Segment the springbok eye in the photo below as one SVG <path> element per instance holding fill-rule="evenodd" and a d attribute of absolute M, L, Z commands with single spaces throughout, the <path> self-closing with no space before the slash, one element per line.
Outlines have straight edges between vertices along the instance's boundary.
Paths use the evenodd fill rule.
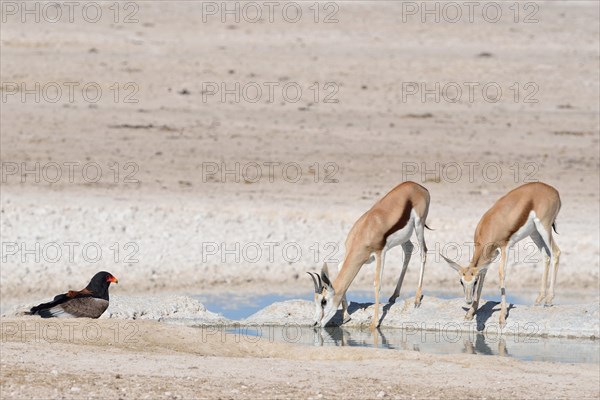
<path fill-rule="evenodd" d="M 321 304 L 323 306 L 325 306 L 327 302 L 327 300 L 326 299 L 322 299 Z"/>
<path fill-rule="evenodd" d="M 464 285 L 464 284 L 462 280 L 463 279 L 459 280 L 459 282 L 463 287 Z"/>

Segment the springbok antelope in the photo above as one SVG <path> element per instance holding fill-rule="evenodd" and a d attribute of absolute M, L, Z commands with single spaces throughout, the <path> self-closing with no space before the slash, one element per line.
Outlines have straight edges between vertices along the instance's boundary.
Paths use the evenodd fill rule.
<path fill-rule="evenodd" d="M 511 191 L 500 199 L 484 214 L 476 228 L 474 236 L 474 253 L 468 267 L 463 267 L 443 256 L 450 266 L 459 273 L 465 296 L 466 303 L 471 306 L 464 319 L 471 320 L 477 310 L 486 273 L 490 264 L 500 249 L 501 259 L 499 269 L 501 296 L 501 310 L 499 321 L 501 326 L 505 325 L 507 309 L 506 304 L 505 278 L 509 253 L 512 246 L 529 235 L 541 252 L 546 254 L 540 292 L 536 300 L 536 305 L 540 305 L 545 298 L 545 305 L 551 306 L 554 295 L 554 290 L 559 262 L 560 251 L 552 235 L 552 228 L 556 233 L 555 222 L 561 206 L 559 194 L 555 188 L 540 182 L 523 185 Z M 547 293 L 549 266 L 552 259 L 553 269 Z"/>
<path fill-rule="evenodd" d="M 415 299 L 415 307 L 420 306 L 423 279 L 427 250 L 424 238 L 424 230 L 430 202 L 429 192 L 419 184 L 412 182 L 404 182 L 393 189 L 357 220 L 350 231 L 345 243 L 346 251 L 343 261 L 339 264 L 336 279 L 331 283 L 326 263 L 323 267 L 320 276 L 316 273 L 309 273 L 313 279 L 315 292 L 315 326 L 325 326 L 335 314 L 341 302 L 343 310 L 343 323 L 350 319 L 347 308 L 346 292 L 362 266 L 366 263 L 377 262 L 374 281 L 375 291 L 375 312 L 371 325 L 371 329 L 378 327 L 379 301 L 385 254 L 393 247 L 401 245 L 404 252 L 404 260 L 401 273 L 394 292 L 388 302 L 393 303 L 398 296 L 414 246 L 410 241 L 413 231 L 416 232 L 421 254 L 421 266 L 418 287 Z"/>

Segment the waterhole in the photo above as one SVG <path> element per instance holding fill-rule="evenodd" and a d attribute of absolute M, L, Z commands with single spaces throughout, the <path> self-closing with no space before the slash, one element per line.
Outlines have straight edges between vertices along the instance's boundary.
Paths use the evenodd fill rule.
<path fill-rule="evenodd" d="M 290 343 L 313 346 L 366 347 L 394 350 L 405 350 L 439 354 L 471 354 L 483 356 L 492 355 L 511 357 L 527 361 L 549 361 L 567 363 L 583 363 L 600 364 L 600 340 L 544 337 L 523 334 L 519 336 L 500 334 L 497 330 L 489 329 L 484 332 L 430 331 L 410 329 L 383 328 L 373 332 L 368 329 L 338 327 L 314 328 L 290 324 L 286 325 L 243 325 L 219 328 L 221 334 L 233 334 L 233 340 L 246 341 L 252 343 L 260 341 Z M 208 309 L 234 321 L 242 320 L 276 302 L 301 298 L 309 300 L 313 297 L 311 293 L 285 294 L 208 296 L 196 296 Z M 348 294 L 350 300 L 361 303 L 373 302 L 373 291 L 355 291 Z M 535 296 L 535 292 L 509 296 L 508 301 L 518 304 L 532 303 Z M 444 299 L 457 298 L 457 292 L 436 291 L 427 294 Z M 578 294 L 571 295 L 566 294 L 560 301 L 564 304 L 573 304 L 582 299 Z M 402 298 L 412 297 L 414 294 L 409 293 Z"/>

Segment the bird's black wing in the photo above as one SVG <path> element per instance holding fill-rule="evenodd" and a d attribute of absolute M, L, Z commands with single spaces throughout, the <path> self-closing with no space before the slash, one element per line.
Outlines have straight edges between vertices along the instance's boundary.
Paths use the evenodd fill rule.
<path fill-rule="evenodd" d="M 61 317 L 82 317 L 97 318 L 105 311 L 108 306 L 108 301 L 96 298 L 92 296 L 92 292 L 86 289 L 79 291 L 70 291 L 66 293 L 55 296 L 54 300 L 50 302 L 41 304 L 30 309 L 30 315 L 39 314 L 42 318 Z"/>
<path fill-rule="evenodd" d="M 53 301 L 45 303 L 40 304 L 30 309 L 30 314 L 32 315 L 39 314 L 39 311 L 44 309 L 48 309 L 56 306 L 69 300 L 70 298 L 67 293 L 63 294 L 60 294 L 54 297 Z"/>
<path fill-rule="evenodd" d="M 93 297 L 79 297 L 65 302 L 48 310 L 54 317 L 74 317 L 99 318 L 108 307 L 109 301 L 102 299 Z"/>

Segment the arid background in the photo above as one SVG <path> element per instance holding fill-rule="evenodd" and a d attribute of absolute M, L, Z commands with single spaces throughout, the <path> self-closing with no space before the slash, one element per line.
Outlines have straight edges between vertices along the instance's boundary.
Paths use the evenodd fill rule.
<path fill-rule="evenodd" d="M 599 5 L 596 1 L 476 2 L 472 9 L 463 3 L 429 2 L 427 13 L 422 2 L 276 2 L 273 9 L 261 2 L 209 2 L 191 1 L 77 2 L 72 6 L 31 2 L 29 15 L 21 2 L 3 1 L 0 31 L 1 117 L 0 122 L 2 266 L 0 273 L 2 311 L 49 298 L 68 289 L 80 289 L 97 270 L 108 270 L 120 279 L 119 286 L 111 288 L 111 295 L 149 296 L 159 294 L 293 293 L 310 300 L 312 283 L 304 273 L 341 259 L 345 237 L 355 220 L 392 187 L 408 179 L 428 187 L 432 197 L 426 239 L 429 248 L 424 290 L 461 292 L 455 274 L 438 255 L 439 251 L 467 263 L 476 222 L 497 198 L 520 184 L 537 179 L 558 188 L 562 203 L 555 237 L 562 251 L 555 303 L 598 298 L 600 246 L 599 101 Z M 49 396 L 82 397 L 78 391 L 32 392 L 25 390 L 42 370 L 58 368 L 56 359 L 78 351 L 55 345 L 44 361 L 28 362 L 47 347 L 25 341 L 2 347 L 3 393 L 15 398 L 50 392 Z M 593 396 L 599 377 L 586 381 L 583 393 L 568 392 L 572 384 L 580 387 L 587 368 L 574 366 L 551 385 L 539 371 L 558 368 L 507 361 L 506 371 L 491 376 L 543 388 L 548 397 Z M 246 351 L 224 347 L 214 353 L 202 347 L 195 353 L 176 353 L 178 357 L 214 356 L 221 367 L 212 372 L 217 380 L 227 376 L 232 354 L 253 365 L 255 357 L 278 357 L 278 371 L 303 367 L 307 383 L 333 365 L 333 361 L 293 361 L 285 348 Z M 520 243 L 508 269 L 507 291 L 533 301 L 541 279 L 542 258 L 529 240 Z M 388 353 L 329 349 L 331 360 L 344 359 L 354 375 L 371 367 L 380 371 L 383 387 L 407 371 L 402 362 L 388 369 Z M 413 362 L 414 390 L 392 385 L 398 397 L 438 397 L 446 390 L 428 392 L 427 366 L 441 362 L 434 356 L 402 354 Z M 292 392 L 267 390 L 261 377 L 245 376 L 258 389 L 239 396 L 318 397 L 308 384 Z M 402 252 L 396 249 L 386 259 L 383 296 L 388 297 L 400 272 Z M 483 383 L 454 394 L 460 397 L 537 397 L 533 392 L 489 392 Z M 371 290 L 374 267 L 364 266 L 351 289 Z M 321 393 L 375 398 L 379 391 L 362 392 L 353 385 Z M 418 264 L 418 254 L 414 254 L 403 291 L 415 291 Z M 499 297 L 496 267 L 491 267 L 484 295 Z M 168 395 L 144 381 L 133 397 Z M 148 365 L 117 373 L 153 378 L 157 370 Z M 86 370 L 91 380 L 102 371 L 82 361 L 72 372 Z M 93 359 L 103 348 L 71 343 Z M 238 396 L 208 387 L 199 397 Z M 349 379 L 338 370 L 330 374 L 334 382 Z M 477 367 L 488 367 L 485 361 L 463 358 Z M 190 366 L 205 371 L 211 363 Z M 129 367 L 127 356 L 117 359 Z"/>

